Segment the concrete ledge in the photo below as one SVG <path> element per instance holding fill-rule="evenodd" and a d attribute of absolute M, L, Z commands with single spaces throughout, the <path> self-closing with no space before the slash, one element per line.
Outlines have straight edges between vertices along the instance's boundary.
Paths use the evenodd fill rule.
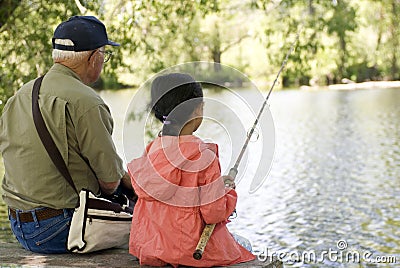
<path fill-rule="evenodd" d="M 33 253 L 25 250 L 16 243 L 0 243 L 0 267 L 63 267 L 112 267 L 140 267 L 138 260 L 133 256 L 128 253 L 127 249 L 111 249 L 89 254 L 55 254 L 48 255 Z M 262 267 L 269 268 L 279 268 L 284 267 L 280 261 L 276 260 L 261 262 L 256 260 L 251 262 L 234 265 L 231 267 L 251 267 L 258 268 Z"/>

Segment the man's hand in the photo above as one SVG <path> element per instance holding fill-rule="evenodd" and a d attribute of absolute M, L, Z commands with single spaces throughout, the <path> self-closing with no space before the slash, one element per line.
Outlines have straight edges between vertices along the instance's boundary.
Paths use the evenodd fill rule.
<path fill-rule="evenodd" d="M 121 182 L 125 188 L 130 189 L 134 190 L 133 189 L 133 188 L 130 177 L 128 173 L 125 173 L 123 177 L 121 178 Z"/>
<path fill-rule="evenodd" d="M 101 191 L 102 194 L 107 196 L 110 195 L 114 194 L 114 193 L 120 185 L 121 183 L 122 188 L 123 188 L 129 191 L 131 193 L 124 193 L 127 195 L 132 198 L 136 198 L 136 194 L 133 189 L 130 178 L 128 173 L 125 173 L 124 175 L 119 181 L 115 182 L 105 182 L 100 179 L 98 180 Z"/>
<path fill-rule="evenodd" d="M 100 179 L 98 181 L 101 191 L 101 193 L 105 195 L 109 195 L 113 194 L 116 190 L 120 183 L 120 181 L 114 182 L 105 182 Z"/>

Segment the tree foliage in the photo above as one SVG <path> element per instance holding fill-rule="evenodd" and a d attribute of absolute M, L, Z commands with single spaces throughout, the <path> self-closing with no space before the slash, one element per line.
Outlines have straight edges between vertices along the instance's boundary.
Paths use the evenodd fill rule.
<path fill-rule="evenodd" d="M 69 17 L 75 14 L 79 14 L 79 10 L 74 2 L 68 1 L 55 0 L 50 2 L 38 1 L 4 1 L 11 3 L 12 7 L 8 6 L 8 17 L 5 24 L 0 29 L 1 64 L 0 79 L 0 98 L 2 106 L 6 101 L 23 83 L 43 74 L 46 72 L 48 66 L 51 66 L 51 39 L 55 27 L 60 21 Z"/>
<path fill-rule="evenodd" d="M 114 50 L 114 57 L 106 66 L 101 78 L 105 87 L 110 88 L 121 83 L 138 85 L 152 74 L 169 66 L 189 61 L 211 61 L 229 64 L 248 74 L 251 78 L 269 81 L 276 73 L 298 32 L 299 36 L 295 52 L 291 54 L 282 78 L 283 86 L 334 83 L 341 82 L 343 78 L 359 81 L 371 79 L 399 79 L 400 33 L 398 27 L 400 20 L 400 5 L 398 0 L 362 0 L 358 1 L 344 0 L 331 1 L 325 0 L 230 0 L 192 0 L 186 1 L 164 0 L 76 0 L 72 1 L 14 0 L 0 0 L 0 96 L 1 106 L 24 83 L 46 72 L 52 64 L 51 53 L 51 37 L 56 26 L 62 21 L 73 15 L 96 15 L 106 24 L 111 39 L 121 43 L 121 47 Z"/>

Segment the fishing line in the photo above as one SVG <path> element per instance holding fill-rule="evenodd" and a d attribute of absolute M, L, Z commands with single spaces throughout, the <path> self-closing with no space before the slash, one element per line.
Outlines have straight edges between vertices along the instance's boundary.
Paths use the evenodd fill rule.
<path fill-rule="evenodd" d="M 302 18 L 302 23 L 298 30 L 296 34 L 295 40 L 291 43 L 290 49 L 287 52 L 285 57 L 272 85 L 269 90 L 267 96 L 264 101 L 262 105 L 254 122 L 252 127 L 248 133 L 247 137 L 234 165 L 230 170 L 228 175 L 233 177 L 234 179 L 236 176 L 238 171 L 238 167 L 240 163 L 247 148 L 251 138 L 254 133 L 263 112 L 268 103 L 268 100 L 279 78 L 281 73 L 285 67 L 287 63 L 288 59 L 290 55 L 294 50 L 296 44 L 299 38 L 300 33 L 303 27 L 304 20 Z M 258 132 L 257 134 L 257 140 L 258 138 Z"/>

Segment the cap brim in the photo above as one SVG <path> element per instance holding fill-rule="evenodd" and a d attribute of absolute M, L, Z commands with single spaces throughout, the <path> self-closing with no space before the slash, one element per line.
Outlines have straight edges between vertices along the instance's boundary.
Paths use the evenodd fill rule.
<path fill-rule="evenodd" d="M 106 45 L 116 46 L 120 46 L 120 44 L 110 40 L 108 40 L 108 44 Z"/>

